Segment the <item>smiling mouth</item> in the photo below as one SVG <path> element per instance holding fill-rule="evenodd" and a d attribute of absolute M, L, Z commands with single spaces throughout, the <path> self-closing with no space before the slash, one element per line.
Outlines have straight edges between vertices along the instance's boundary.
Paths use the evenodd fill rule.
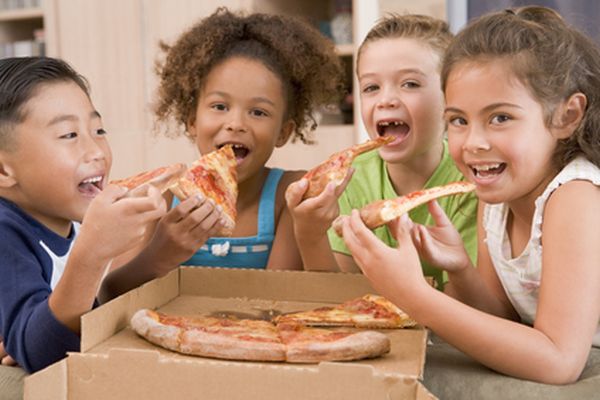
<path fill-rule="evenodd" d="M 217 146 L 218 150 L 219 149 L 228 144 L 231 145 L 236 159 L 239 162 L 246 158 L 250 152 L 250 151 L 245 145 L 237 143 L 224 143 Z"/>
<path fill-rule="evenodd" d="M 102 190 L 103 182 L 103 176 L 95 176 L 86 179 L 81 182 L 78 186 L 79 191 L 85 195 L 91 196 L 95 196 Z"/>
<path fill-rule="evenodd" d="M 392 135 L 396 137 L 400 137 L 402 138 L 408 135 L 410 128 L 407 124 L 402 121 L 398 120 L 390 120 L 386 121 L 381 121 L 377 123 L 377 133 L 379 136 Z"/>
<path fill-rule="evenodd" d="M 506 163 L 495 163 L 493 164 L 486 164 L 474 166 L 470 166 L 471 169 L 475 177 L 482 178 L 488 178 L 496 176 L 500 174 L 504 171 L 506 167 Z"/>

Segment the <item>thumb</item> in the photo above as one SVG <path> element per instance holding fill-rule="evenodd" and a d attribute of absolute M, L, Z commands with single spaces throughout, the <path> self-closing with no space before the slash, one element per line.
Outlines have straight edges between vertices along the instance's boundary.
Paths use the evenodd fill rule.
<path fill-rule="evenodd" d="M 397 218 L 390 223 L 390 230 L 392 234 L 400 246 L 404 243 L 412 241 L 410 232 L 413 224 L 408 215 L 406 213 Z"/>
<path fill-rule="evenodd" d="M 109 184 L 109 185 L 105 187 L 101 193 L 101 195 L 109 201 L 111 202 L 115 202 L 116 201 L 127 194 L 128 190 L 127 188 L 120 186 L 112 184 Z"/>
<path fill-rule="evenodd" d="M 304 178 L 300 179 L 300 180 L 289 185 L 285 193 L 285 197 L 288 208 L 295 208 L 301 201 L 302 197 L 306 191 L 308 187 L 308 181 Z"/>

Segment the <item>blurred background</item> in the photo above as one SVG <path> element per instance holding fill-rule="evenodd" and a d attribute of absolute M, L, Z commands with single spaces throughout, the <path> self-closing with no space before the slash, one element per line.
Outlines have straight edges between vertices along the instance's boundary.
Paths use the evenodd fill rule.
<path fill-rule="evenodd" d="M 327 158 L 333 152 L 365 140 L 367 136 L 361 123 L 354 73 L 356 48 L 376 20 L 387 13 L 421 13 L 448 20 L 455 31 L 473 17 L 489 11 L 527 3 L 522 1 L 488 0 L 222 0 L 217 1 L 199 0 L 0 0 L 0 57 L 36 55 L 44 55 L 63 58 L 90 81 L 93 103 L 103 117 L 105 127 L 109 133 L 114 158 L 112 178 L 120 178 L 148 169 L 176 162 L 190 162 L 198 157 L 195 147 L 185 138 L 173 139 L 157 136 L 154 132 L 154 120 L 151 108 L 157 83 L 153 65 L 160 56 L 158 41 L 172 43 L 179 34 L 199 19 L 209 15 L 221 6 L 246 12 L 284 13 L 305 18 L 335 43 L 337 51 L 345 67 L 346 95 L 340 103 L 317 112 L 320 123 L 314 135 L 315 145 L 309 146 L 299 143 L 290 143 L 275 151 L 268 164 L 290 169 L 307 169 Z M 536 2 L 554 8 L 598 40 L 600 28 L 596 22 L 600 13 L 600 2 L 594 0 L 560 1 L 545 0 Z"/>

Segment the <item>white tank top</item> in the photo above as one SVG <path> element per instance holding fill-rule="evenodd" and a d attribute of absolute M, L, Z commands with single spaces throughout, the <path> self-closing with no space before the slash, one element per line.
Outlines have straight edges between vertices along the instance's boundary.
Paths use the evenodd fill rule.
<path fill-rule="evenodd" d="M 577 179 L 590 181 L 600 187 L 600 169 L 583 157 L 579 157 L 568 164 L 548 185 L 542 195 L 536 199 L 531 234 L 530 238 L 523 252 L 515 258 L 511 258 L 511 246 L 506 227 L 508 212 L 508 208 L 505 203 L 486 205 L 483 218 L 483 224 L 486 234 L 485 241 L 494 267 L 507 295 L 513 306 L 520 316 L 523 322 L 532 326 L 536 316 L 542 268 L 542 250 L 541 241 L 544 206 L 549 197 L 561 184 Z M 593 339 L 593 347 L 600 347 L 600 323 Z"/>

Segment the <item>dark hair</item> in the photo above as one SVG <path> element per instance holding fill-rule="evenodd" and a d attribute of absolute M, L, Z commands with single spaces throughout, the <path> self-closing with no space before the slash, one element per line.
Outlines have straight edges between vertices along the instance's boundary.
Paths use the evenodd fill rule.
<path fill-rule="evenodd" d="M 0 59 L 0 149 L 10 150 L 14 144 L 12 133 L 15 125 L 23 122 L 26 117 L 24 106 L 36 93 L 37 89 L 42 85 L 50 83 L 70 81 L 76 83 L 89 97 L 88 81 L 65 62 L 58 59 L 47 57 L 16 57 Z"/>
<path fill-rule="evenodd" d="M 184 128 L 195 113 L 199 94 L 207 76 L 213 67 L 234 56 L 241 56 L 260 61 L 281 80 L 287 100 L 286 114 L 296 125 L 295 137 L 307 143 L 307 133 L 317 127 L 312 112 L 317 106 L 331 104 L 337 101 L 343 92 L 343 71 L 332 42 L 328 40 L 309 24 L 293 17 L 255 13 L 247 16 L 233 13 L 224 8 L 219 8 L 215 13 L 201 20 L 181 35 L 172 47 L 162 43 L 161 47 L 166 53 L 166 61 L 156 64 L 159 76 L 158 101 L 155 110 L 158 122 L 166 122 L 171 119 Z M 184 132 L 164 132 L 176 136 Z"/>
<path fill-rule="evenodd" d="M 403 38 L 418 39 L 428 44 L 433 50 L 437 51 L 441 59 L 446 49 L 453 37 L 448 25 L 445 21 L 430 16 L 415 14 L 398 15 L 392 13 L 379 20 L 375 26 L 370 30 L 358 49 L 357 60 L 359 60 L 364 47 L 370 43 L 378 40 L 385 39 Z"/>
<path fill-rule="evenodd" d="M 600 168 L 600 64 L 600 52 L 592 40 L 566 23 L 559 14 L 549 8 L 534 6 L 530 6 L 487 14 L 472 22 L 458 34 L 446 53 L 442 69 L 442 89 L 446 88 L 448 77 L 457 64 L 468 62 L 492 62 L 502 59 L 510 60 L 508 64 L 519 81 L 528 88 L 532 95 L 543 107 L 546 126 L 551 127 L 553 122 L 553 115 L 558 105 L 575 93 L 583 93 L 587 99 L 587 107 L 583 120 L 570 137 L 559 141 L 553 157 L 554 165 L 560 169 L 578 155 L 583 155 Z"/>

